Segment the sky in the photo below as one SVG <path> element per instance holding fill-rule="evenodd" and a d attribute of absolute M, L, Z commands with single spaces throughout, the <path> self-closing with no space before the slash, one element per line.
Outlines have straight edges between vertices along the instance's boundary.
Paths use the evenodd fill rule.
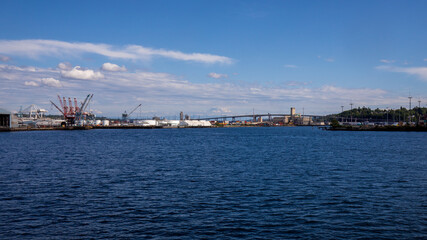
<path fill-rule="evenodd" d="M 165 116 L 178 116 L 181 111 L 191 116 L 217 116 L 258 113 L 289 113 L 290 107 L 295 107 L 298 113 L 318 115 L 335 113 L 350 109 L 350 102 L 354 107 L 389 108 L 409 107 L 408 96 L 412 96 L 412 106 L 427 106 L 427 1 L 284 1 L 104 1 L 1 1 L 0 12 L 0 107 L 14 112 L 33 103 L 55 115 L 59 112 L 50 104 L 50 100 L 57 102 L 57 95 L 75 98 L 82 102 L 89 93 L 94 94 L 90 107 L 98 116 L 117 117 L 141 104 L 140 117 Z"/>

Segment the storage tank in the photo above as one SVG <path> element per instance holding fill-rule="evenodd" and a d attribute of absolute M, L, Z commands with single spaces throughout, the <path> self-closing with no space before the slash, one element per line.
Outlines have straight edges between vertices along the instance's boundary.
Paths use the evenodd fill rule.
<path fill-rule="evenodd" d="M 109 120 L 103 120 L 102 123 L 103 126 L 109 126 L 109 122 L 110 124 Z"/>
<path fill-rule="evenodd" d="M 100 120 L 96 120 L 95 123 L 96 127 L 97 126 L 101 125 L 102 121 Z"/>

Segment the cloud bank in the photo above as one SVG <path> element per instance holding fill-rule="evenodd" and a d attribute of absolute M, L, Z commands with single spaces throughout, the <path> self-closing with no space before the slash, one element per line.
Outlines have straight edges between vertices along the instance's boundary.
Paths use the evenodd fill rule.
<path fill-rule="evenodd" d="M 397 106 L 406 103 L 407 99 L 397 97 L 381 89 L 359 88 L 343 88 L 338 86 L 326 85 L 319 87 L 310 87 L 305 85 L 291 86 L 261 86 L 226 83 L 193 83 L 174 75 L 166 73 L 141 71 L 131 72 L 103 72 L 102 77 L 100 72 L 90 69 L 83 69 L 77 66 L 68 70 L 53 68 L 20 67 L 0 64 L 0 99 L 7 99 L 8 108 L 12 110 L 22 105 L 37 103 L 39 105 L 46 104 L 49 109 L 49 100 L 55 99 L 56 93 L 66 96 L 83 98 L 90 93 L 96 94 L 93 101 L 95 108 L 109 116 L 119 116 L 125 110 L 130 108 L 137 102 L 143 103 L 145 111 L 158 115 L 176 114 L 180 111 L 197 113 L 201 115 L 210 115 L 218 113 L 250 113 L 254 107 L 257 112 L 288 112 L 289 107 L 306 108 L 306 113 L 317 114 L 338 111 L 341 104 L 349 102 L 351 98 L 356 106 L 368 106 L 386 104 L 390 107 L 394 104 Z M 58 91 L 52 92 L 53 87 L 58 88 Z M 38 87 L 36 92 L 32 87 Z M 86 81 L 95 79 L 97 81 Z"/>

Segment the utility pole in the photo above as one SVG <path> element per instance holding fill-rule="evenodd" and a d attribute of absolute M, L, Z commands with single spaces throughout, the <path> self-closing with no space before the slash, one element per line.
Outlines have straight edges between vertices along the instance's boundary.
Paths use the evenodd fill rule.
<path fill-rule="evenodd" d="M 409 112 L 408 110 L 409 114 L 409 121 L 411 124 L 412 118 L 411 120 L 412 117 L 410 112 L 411 108 L 411 102 L 412 96 L 407 97 L 409 98 Z"/>
<path fill-rule="evenodd" d="M 351 123 L 352 121 L 352 109 L 353 103 L 350 103 L 351 107 L 351 113 L 350 111 L 351 115 Z"/>
<path fill-rule="evenodd" d="M 343 121 L 343 114 L 342 116 L 343 112 L 343 107 L 345 106 L 341 106 L 342 112 L 341 111 L 342 119 L 342 123 Z"/>

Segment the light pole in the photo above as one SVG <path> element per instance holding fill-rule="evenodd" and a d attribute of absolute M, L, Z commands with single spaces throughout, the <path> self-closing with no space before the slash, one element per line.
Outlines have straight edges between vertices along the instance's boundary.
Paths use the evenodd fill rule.
<path fill-rule="evenodd" d="M 341 114 L 342 116 L 342 123 L 343 121 L 343 107 L 345 106 L 341 106 L 342 110 Z"/>
<path fill-rule="evenodd" d="M 386 108 L 387 120 L 387 124 L 385 125 L 389 125 L 388 116 L 388 107 Z"/>
<path fill-rule="evenodd" d="M 350 111 L 351 115 L 351 123 L 352 121 L 352 109 L 353 103 L 350 103 L 351 109 L 351 113 Z"/>

